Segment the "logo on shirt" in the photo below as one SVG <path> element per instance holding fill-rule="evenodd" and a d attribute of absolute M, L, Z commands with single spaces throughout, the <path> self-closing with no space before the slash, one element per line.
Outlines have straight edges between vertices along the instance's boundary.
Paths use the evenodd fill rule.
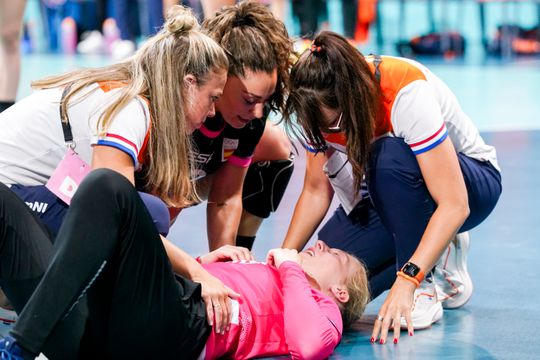
<path fill-rule="evenodd" d="M 222 161 L 226 161 L 234 152 L 238 147 L 239 141 L 239 139 L 233 139 L 225 138 L 224 137 L 223 142 Z"/>
<path fill-rule="evenodd" d="M 213 153 L 208 154 L 202 153 L 197 153 L 199 154 L 195 154 L 193 158 L 195 162 L 199 163 L 206 164 L 210 162 L 213 156 Z"/>
<path fill-rule="evenodd" d="M 39 213 L 45 213 L 47 209 L 49 203 L 41 202 L 34 201 L 36 202 L 26 202 L 27 206 L 33 211 Z"/>
<path fill-rule="evenodd" d="M 192 181 L 196 181 L 206 177 L 207 173 L 204 170 L 200 169 L 193 169 L 191 173 L 191 179 Z"/>

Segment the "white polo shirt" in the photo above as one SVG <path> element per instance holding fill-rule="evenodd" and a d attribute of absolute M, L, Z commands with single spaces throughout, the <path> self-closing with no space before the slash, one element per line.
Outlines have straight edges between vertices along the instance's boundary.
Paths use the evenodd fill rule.
<path fill-rule="evenodd" d="M 18 184 L 26 186 L 41 185 L 46 183 L 65 154 L 67 147 L 65 142 L 60 118 L 59 105 L 63 88 L 40 90 L 21 100 L 4 112 L 0 113 L 0 182 L 7 184 Z M 117 83 L 93 84 L 84 89 L 71 100 L 68 113 L 77 154 L 90 165 L 92 157 L 92 147 L 96 145 L 111 146 L 127 153 L 133 160 L 135 170 L 139 167 L 149 134 L 150 124 L 150 114 L 147 103 L 141 98 L 133 99 L 115 116 L 105 132 L 98 129 L 99 116 L 121 94 Z"/>

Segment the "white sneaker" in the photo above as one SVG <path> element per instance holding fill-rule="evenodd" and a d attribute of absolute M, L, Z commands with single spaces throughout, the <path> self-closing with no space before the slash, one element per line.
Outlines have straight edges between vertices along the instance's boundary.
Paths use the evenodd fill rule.
<path fill-rule="evenodd" d="M 81 54 L 89 55 L 92 54 L 100 54 L 104 52 L 104 37 L 99 31 L 95 30 L 90 32 L 85 33 L 82 35 L 82 39 L 77 46 L 77 51 Z"/>
<path fill-rule="evenodd" d="M 411 315 L 414 329 L 417 330 L 428 328 L 434 323 L 440 320 L 443 315 L 443 308 L 441 304 L 437 299 L 437 293 L 433 281 L 431 277 L 427 277 L 415 291 L 414 294 L 413 307 Z M 401 329 L 407 329 L 407 323 L 403 317 L 401 320 Z"/>
<path fill-rule="evenodd" d="M 5 308 L 0 307 L 0 323 L 2 323 L 6 325 L 14 324 L 15 323 L 17 319 L 17 315 L 15 311 L 11 310 L 3 309 Z"/>
<path fill-rule="evenodd" d="M 442 303 L 443 307 L 450 309 L 461 307 L 469 300 L 472 295 L 473 289 L 473 284 L 470 276 L 467 270 L 467 256 L 470 240 L 468 232 L 457 234 L 437 263 L 434 272 L 434 277 L 438 298 Z"/>
<path fill-rule="evenodd" d="M 136 50 L 136 45 L 134 41 L 128 40 L 119 40 L 112 43 L 111 48 L 111 55 L 114 60 L 123 60 L 134 54 Z"/>

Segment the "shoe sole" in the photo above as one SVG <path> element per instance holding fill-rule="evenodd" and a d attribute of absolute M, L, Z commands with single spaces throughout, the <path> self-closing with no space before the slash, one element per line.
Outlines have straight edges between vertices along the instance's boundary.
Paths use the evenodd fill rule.
<path fill-rule="evenodd" d="M 456 289 L 456 293 L 449 295 L 446 299 L 442 300 L 443 307 L 447 309 L 454 309 L 465 305 L 470 299 L 472 295 L 474 287 L 467 268 L 467 255 L 470 244 L 470 238 L 467 236 L 460 241 L 460 246 L 465 251 L 459 251 L 457 258 L 458 269 L 463 269 L 457 272 L 463 281 L 463 286 L 464 292 Z M 453 288 L 457 288 L 452 282 L 452 281 L 445 277 L 445 279 Z M 451 256 L 452 254 L 447 255 Z"/>

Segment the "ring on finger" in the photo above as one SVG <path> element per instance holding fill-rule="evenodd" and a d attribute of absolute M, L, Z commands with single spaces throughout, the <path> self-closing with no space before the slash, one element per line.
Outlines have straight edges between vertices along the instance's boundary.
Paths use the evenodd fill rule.
<path fill-rule="evenodd" d="M 384 318 L 382 316 L 378 315 L 376 319 L 379 321 L 383 321 Z"/>

